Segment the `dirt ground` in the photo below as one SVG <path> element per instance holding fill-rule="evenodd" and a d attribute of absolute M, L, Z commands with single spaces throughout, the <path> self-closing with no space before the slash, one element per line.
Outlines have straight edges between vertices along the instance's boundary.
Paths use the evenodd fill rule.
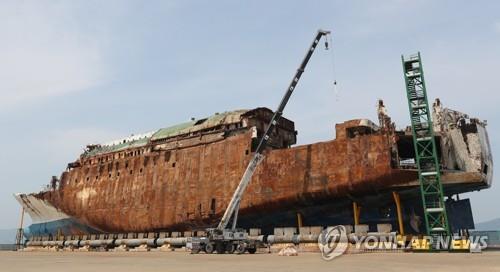
<path fill-rule="evenodd" d="M 288 257 L 279 256 L 275 254 L 235 255 L 208 255 L 204 254 L 192 255 L 186 252 L 25 252 L 10 252 L 2 251 L 0 255 L 0 271 L 14 272 L 19 271 L 56 272 L 61 271 L 84 272 L 105 271 L 139 271 L 143 272 L 156 271 L 168 272 L 197 271 L 207 272 L 220 271 L 242 272 L 253 271 L 271 271 L 275 272 L 284 271 L 288 272 L 297 271 L 411 271 L 500 271 L 500 252 L 485 252 L 481 254 L 459 253 L 371 253 L 344 255 L 331 261 L 323 261 L 318 253 L 303 253 L 298 256 Z"/>

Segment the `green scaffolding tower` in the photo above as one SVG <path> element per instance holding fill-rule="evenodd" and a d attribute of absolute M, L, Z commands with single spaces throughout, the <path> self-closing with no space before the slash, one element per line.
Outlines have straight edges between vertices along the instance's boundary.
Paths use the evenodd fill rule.
<path fill-rule="evenodd" d="M 406 57 L 402 56 L 402 61 L 404 72 L 407 95 L 412 128 L 414 146 L 422 199 L 427 235 L 433 238 L 431 249 L 438 249 L 440 245 L 438 241 L 439 237 L 449 236 L 450 232 L 447 217 L 443 194 L 443 190 L 440 178 L 440 170 L 433 128 L 424 79 L 424 76 L 420 53 Z"/>

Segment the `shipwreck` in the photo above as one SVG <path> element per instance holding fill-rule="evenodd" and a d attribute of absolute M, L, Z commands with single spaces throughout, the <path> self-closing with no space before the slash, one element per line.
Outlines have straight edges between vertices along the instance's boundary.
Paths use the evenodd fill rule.
<path fill-rule="evenodd" d="M 266 107 L 217 113 L 211 116 L 102 144 L 88 145 L 84 153 L 68 165 L 59 177 L 53 177 L 45 190 L 35 193 L 14 195 L 34 222 L 29 228 L 30 235 L 146 232 L 195 230 L 213 226 L 220 219 L 273 112 Z M 335 138 L 328 141 L 296 146 L 297 132 L 292 120 L 281 118 L 272 135 L 263 161 L 257 170 L 240 205 L 240 226 L 247 228 L 257 227 L 269 232 L 276 226 L 327 226 L 362 222 L 374 229 L 381 222 L 397 226 L 397 213 L 393 197 L 396 192 L 402 203 L 402 219 L 408 232 L 422 233 L 422 211 L 411 129 L 397 130 L 386 110 L 383 102 L 379 100 L 378 123 L 365 119 L 354 119 L 335 125 Z M 459 199 L 459 194 L 490 188 L 492 181 L 493 162 L 485 122 L 457 111 L 444 108 L 437 99 L 433 106 L 434 128 L 450 225 L 454 230 L 474 228 L 469 199 Z"/>

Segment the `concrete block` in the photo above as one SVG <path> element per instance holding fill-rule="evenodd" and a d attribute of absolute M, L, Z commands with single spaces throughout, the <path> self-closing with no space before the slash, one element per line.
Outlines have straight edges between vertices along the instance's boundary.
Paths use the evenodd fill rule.
<path fill-rule="evenodd" d="M 311 226 L 310 229 L 310 234 L 313 234 L 318 235 L 323 231 L 323 227 L 321 226 Z"/>
<path fill-rule="evenodd" d="M 360 225 L 355 225 L 354 228 L 355 234 L 360 235 L 367 235 L 367 234 L 369 230 L 369 226 L 365 224 L 358 224 Z"/>
<path fill-rule="evenodd" d="M 283 228 L 274 228 L 274 235 L 277 236 L 284 236 L 284 232 Z"/>
<path fill-rule="evenodd" d="M 344 225 L 344 226 L 346 230 L 346 234 L 350 234 L 353 233 L 354 229 L 353 225 Z"/>
<path fill-rule="evenodd" d="M 249 229 L 249 235 L 252 236 L 257 236 L 261 235 L 261 229 L 259 228 L 253 228 Z"/>
<path fill-rule="evenodd" d="M 382 233 L 390 233 L 392 230 L 392 225 L 390 224 L 377 224 L 377 232 Z"/>
<path fill-rule="evenodd" d="M 347 236 L 348 235 L 352 233 L 353 233 L 353 226 L 351 225 L 343 225 L 346 231 Z M 336 226 L 329 226 L 325 229 L 328 231 L 329 231 Z"/>
<path fill-rule="evenodd" d="M 309 227 L 299 227 L 299 234 L 303 235 L 307 235 L 311 234 L 311 228 Z"/>
<path fill-rule="evenodd" d="M 297 234 L 297 228 L 293 227 L 285 227 L 287 228 L 283 228 L 283 231 L 285 236 L 289 236 L 292 235 Z"/>

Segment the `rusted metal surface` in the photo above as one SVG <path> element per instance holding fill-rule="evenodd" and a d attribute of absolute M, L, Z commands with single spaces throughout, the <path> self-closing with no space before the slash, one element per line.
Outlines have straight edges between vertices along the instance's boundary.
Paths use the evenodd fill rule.
<path fill-rule="evenodd" d="M 63 176 L 59 190 L 53 190 L 43 193 L 39 197 L 47 200 L 67 214 L 79 219 L 93 227 L 106 231 L 145 231 L 153 229 L 166 229 L 176 227 L 187 227 L 206 224 L 215 219 L 223 212 L 250 158 L 249 152 L 253 134 L 249 131 L 242 134 L 227 138 L 222 141 L 180 149 L 154 152 L 115 160 L 111 163 L 88 165 L 70 170 Z M 388 135 L 382 134 L 374 134 L 350 138 L 342 138 L 327 142 L 285 149 L 268 151 L 265 161 L 261 164 L 241 204 L 242 213 L 255 211 L 272 209 L 289 204 L 297 205 L 309 198 L 320 198 L 340 196 L 350 192 L 360 193 L 391 185 L 392 183 L 410 181 L 413 177 L 391 167 L 391 156 Z"/>
<path fill-rule="evenodd" d="M 476 118 L 472 118 L 463 113 L 443 107 L 440 100 L 437 98 L 433 105 L 434 130 L 441 135 L 442 157 L 442 163 L 446 169 L 457 170 L 463 170 L 467 172 L 479 173 L 486 179 L 487 187 L 491 186 L 493 174 L 493 160 L 488 135 L 486 129 L 487 123 Z"/>
<path fill-rule="evenodd" d="M 59 180 L 53 179 L 48 190 L 28 197 L 38 199 L 32 203 L 49 203 L 58 210 L 52 214 L 72 217 L 95 229 L 107 232 L 143 232 L 161 230 L 184 230 L 214 224 L 223 213 L 251 157 L 252 149 L 257 139 L 261 135 L 272 112 L 264 107 L 240 113 L 240 122 L 231 117 L 228 124 L 215 122 L 217 126 L 169 138 L 152 140 L 144 144 L 110 153 L 98 152 L 93 156 L 83 156 L 64 171 Z M 394 126 L 382 102 L 379 102 L 379 126 L 366 119 L 351 120 L 336 125 L 336 139 L 329 141 L 288 148 L 295 143 L 296 132 L 292 121 L 283 118 L 273 136 L 271 148 L 266 151 L 264 161 L 260 164 L 242 201 L 240 215 L 256 214 L 301 207 L 318 200 L 331 201 L 350 195 L 365 195 L 412 185 L 416 180 L 416 171 L 401 167 L 399 154 L 410 154 L 405 145 L 396 144 L 405 137 L 405 132 L 395 131 Z M 459 172 L 451 172 L 443 176 L 444 181 L 461 183 L 461 179 L 485 184 L 488 178 L 484 168 L 467 169 L 458 164 Z M 484 135 L 475 140 L 472 134 L 466 138 L 480 144 L 482 155 L 491 158 L 489 146 L 485 146 Z M 445 144 L 456 152 L 460 152 L 461 147 L 452 140 Z M 449 130 L 441 130 L 442 137 L 450 136 Z M 466 159 L 474 155 L 469 153 L 461 156 Z"/>

